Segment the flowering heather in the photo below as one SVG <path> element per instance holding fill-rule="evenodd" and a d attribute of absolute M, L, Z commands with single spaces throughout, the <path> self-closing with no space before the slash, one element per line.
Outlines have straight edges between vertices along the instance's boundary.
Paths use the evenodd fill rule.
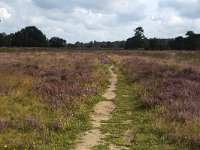
<path fill-rule="evenodd" d="M 3 118 L 7 121 L 0 120 L 0 149 L 4 149 L 6 147 L 9 149 L 42 149 L 47 146 L 56 148 L 61 138 L 65 142 L 64 149 L 69 149 L 69 145 L 71 145 L 72 138 L 81 131 L 82 126 L 86 126 L 88 120 L 84 118 L 87 114 L 88 116 L 89 107 L 95 102 L 99 87 L 107 82 L 108 76 L 104 67 L 95 53 L 67 53 L 69 52 L 57 53 L 40 52 L 38 53 L 1 53 L 0 58 L 0 118 Z M 77 130 L 71 130 L 69 129 L 77 125 Z M 81 115 L 79 124 L 75 120 Z"/>
<path fill-rule="evenodd" d="M 50 129 L 56 132 L 61 131 L 63 128 L 60 122 L 55 120 L 54 121 L 50 121 L 48 124 L 49 129 Z"/>
<path fill-rule="evenodd" d="M 10 70 L 14 71 L 18 70 L 19 71 L 23 71 L 23 73 L 29 75 L 33 75 L 31 76 L 38 74 L 38 73 L 40 70 L 39 71 L 39 66 L 34 64 L 29 64 L 17 63 L 13 63 L 15 64 L 11 64 L 10 69 Z"/>
<path fill-rule="evenodd" d="M 200 73 L 196 71 L 191 68 L 178 68 L 175 66 L 162 65 L 154 61 L 147 61 L 141 58 L 133 57 L 124 60 L 123 67 L 124 69 L 134 81 L 138 83 L 139 87 L 139 92 L 141 99 L 142 105 L 147 108 L 151 108 L 157 106 L 165 106 L 166 110 L 163 117 L 164 117 L 166 121 L 172 121 L 183 123 L 191 122 L 195 122 L 200 116 Z M 190 141 L 199 145 L 199 143 L 196 136 L 190 136 Z"/>
<path fill-rule="evenodd" d="M 4 130 L 6 127 L 6 122 L 1 120 L 0 121 L 0 132 Z"/>
<path fill-rule="evenodd" d="M 112 63 L 105 55 L 101 54 L 98 56 L 99 61 L 103 64 L 113 65 L 112 64 Z"/>
<path fill-rule="evenodd" d="M 2 94 L 3 95 L 7 95 L 9 93 L 10 89 L 10 87 L 6 85 L 0 85 L 0 96 Z"/>
<path fill-rule="evenodd" d="M 39 125 L 39 120 L 37 118 L 33 117 L 28 117 L 26 120 L 27 127 L 28 126 L 33 128 L 37 128 Z"/>
<path fill-rule="evenodd" d="M 33 88 L 36 94 L 42 95 L 52 107 L 63 106 L 69 105 L 69 101 L 72 101 L 69 99 L 75 99 L 72 97 L 76 97 L 87 96 L 94 94 L 97 94 L 97 87 L 93 83 L 94 78 L 92 70 L 95 68 L 95 60 L 92 61 L 87 58 L 91 56 L 87 55 L 85 56 L 76 56 L 71 60 L 73 64 L 73 67 L 63 68 L 54 65 L 46 67 L 37 65 L 37 64 L 15 63 L 10 65 L 9 69 L 15 71 L 17 70 L 22 75 L 26 75 L 35 77 L 39 78 L 38 82 L 33 83 Z M 0 86 L 0 91 L 3 90 Z"/>
<path fill-rule="evenodd" d="M 193 103 L 194 103 L 200 108 L 200 106 L 198 102 L 198 101 L 200 97 L 200 91 L 198 90 L 200 87 L 200 73 L 199 73 L 195 71 L 190 68 L 179 70 L 174 67 L 171 67 L 164 65 L 159 64 L 155 62 L 148 62 L 141 59 L 136 58 L 130 59 L 129 59 L 125 61 L 124 66 L 126 70 L 130 73 L 133 80 L 139 82 L 141 86 L 140 85 L 141 96 L 144 92 L 145 93 L 149 96 L 143 99 L 143 104 L 148 107 L 152 105 L 153 106 L 157 104 L 166 104 L 173 105 L 173 102 L 178 102 L 182 105 L 186 105 L 180 107 L 183 108 L 178 111 L 182 112 L 183 111 L 190 112 L 193 114 L 198 115 L 200 111 L 196 112 L 198 109 L 193 108 Z"/>
<path fill-rule="evenodd" d="M 60 106 L 58 107 L 69 105 L 69 101 L 72 101 L 69 99 L 73 99 L 73 97 L 79 97 L 94 94 L 96 94 L 97 88 L 98 87 L 88 86 L 88 84 L 92 82 L 91 72 L 91 68 L 88 67 L 87 64 L 82 64 L 82 67 L 78 67 L 74 70 L 60 69 L 57 67 L 53 67 L 40 71 L 39 75 L 42 79 L 42 82 L 39 82 L 35 84 L 35 89 L 36 93 L 43 95 L 45 99 L 47 99 L 50 104 L 54 107 Z"/>

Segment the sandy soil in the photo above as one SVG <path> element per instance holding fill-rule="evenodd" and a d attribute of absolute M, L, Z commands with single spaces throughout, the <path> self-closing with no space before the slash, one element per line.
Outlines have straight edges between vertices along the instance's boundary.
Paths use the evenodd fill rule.
<path fill-rule="evenodd" d="M 116 106 L 112 101 L 108 101 L 113 99 L 116 97 L 116 93 L 115 93 L 117 81 L 118 81 L 117 76 L 118 75 L 113 72 L 113 67 L 115 66 L 111 66 L 109 69 L 110 73 L 111 73 L 110 84 L 104 95 L 102 96 L 108 100 L 106 101 L 102 101 L 96 104 L 96 105 L 91 113 L 91 119 L 92 129 L 80 135 L 80 140 L 79 138 L 78 144 L 75 150 L 91 150 L 92 148 L 93 147 L 99 144 L 100 144 L 102 138 L 106 136 L 106 135 L 103 134 L 100 129 L 103 122 L 108 121 L 112 116 L 112 112 L 115 110 Z M 115 148 L 113 147 L 115 146 L 111 146 L 111 149 Z"/>

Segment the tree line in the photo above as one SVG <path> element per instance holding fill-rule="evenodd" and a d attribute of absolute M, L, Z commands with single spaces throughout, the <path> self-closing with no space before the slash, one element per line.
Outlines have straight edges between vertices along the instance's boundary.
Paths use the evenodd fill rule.
<path fill-rule="evenodd" d="M 113 48 L 120 49 L 118 48 L 122 49 L 124 48 L 125 42 L 126 41 L 116 41 L 112 42 L 108 41 L 99 42 L 95 41 L 92 41 L 88 43 L 77 42 L 74 44 L 67 44 L 67 47 L 70 48 L 90 48 L 97 49 L 99 48 L 104 49 L 108 48 L 115 49 Z"/>
<path fill-rule="evenodd" d="M 165 39 L 151 38 L 149 39 L 145 37 L 143 28 L 142 27 L 138 27 L 134 30 L 135 32 L 134 36 L 128 39 L 127 40 L 125 44 L 125 49 L 138 49 L 157 50 L 200 50 L 200 34 L 197 34 L 192 31 L 188 31 L 185 35 L 187 36 L 185 37 L 180 36 L 175 38 L 169 39 Z"/>
<path fill-rule="evenodd" d="M 88 43 L 77 42 L 74 44 L 67 43 L 67 41 L 61 38 L 57 37 L 53 37 L 49 39 L 36 27 L 34 26 L 28 26 L 15 33 L 12 33 L 8 35 L 5 33 L 0 33 L 0 47 L 59 47 L 78 48 L 124 48 L 125 42 L 126 41 L 121 41 L 109 42 L 111 41 L 106 42 L 102 42 L 92 41 Z"/>
<path fill-rule="evenodd" d="M 28 26 L 15 33 L 12 33 L 8 35 L 5 33 L 0 33 L 0 47 L 65 47 L 66 45 L 66 40 L 63 39 L 58 37 L 52 37 L 52 38 L 48 40 L 46 36 L 40 30 L 34 26 Z"/>
<path fill-rule="evenodd" d="M 167 39 L 150 38 L 150 39 L 146 38 L 144 34 L 144 29 L 141 27 L 137 27 L 134 31 L 134 35 L 130 38 L 125 41 L 113 41 L 115 42 L 106 41 L 100 42 L 96 41 L 92 41 L 87 43 L 77 42 L 73 44 L 67 43 L 67 41 L 66 40 L 59 37 L 53 37 L 49 39 L 43 34 L 41 30 L 34 26 L 28 26 L 15 33 L 12 33 L 8 35 L 5 33 L 0 33 L 0 47 L 58 47 L 79 48 L 87 48 L 96 49 L 100 48 L 104 49 L 108 48 L 119 49 L 130 49 L 159 50 L 200 50 L 200 34 L 197 34 L 192 31 L 187 32 L 185 37 L 180 36 L 175 38 Z"/>

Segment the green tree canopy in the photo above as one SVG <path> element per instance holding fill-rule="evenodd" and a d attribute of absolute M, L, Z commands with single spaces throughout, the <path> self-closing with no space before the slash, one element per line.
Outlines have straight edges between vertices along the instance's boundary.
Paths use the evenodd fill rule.
<path fill-rule="evenodd" d="M 144 35 L 144 31 L 142 27 L 136 27 L 138 28 L 134 29 L 135 34 L 134 35 L 132 38 L 127 39 L 125 46 L 126 49 L 141 49 L 141 48 L 145 49 L 148 45 L 148 40 Z"/>
<path fill-rule="evenodd" d="M 66 47 L 66 40 L 63 39 L 58 37 L 52 37 L 49 41 L 49 46 L 52 47 Z"/>
<path fill-rule="evenodd" d="M 27 27 L 26 27 L 20 31 L 16 32 L 13 36 L 11 41 L 11 45 L 14 46 L 31 47 L 43 47 L 47 46 L 47 40 L 46 36 L 41 32 L 43 31 L 41 31 L 34 26 L 29 26 Z"/>

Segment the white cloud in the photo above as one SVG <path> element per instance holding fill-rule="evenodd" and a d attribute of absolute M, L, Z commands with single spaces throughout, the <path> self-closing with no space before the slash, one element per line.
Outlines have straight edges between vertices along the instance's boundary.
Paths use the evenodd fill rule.
<path fill-rule="evenodd" d="M 11 12 L 10 14 L 6 8 L 0 8 L 0 18 L 3 19 L 7 20 L 8 19 L 11 17 Z"/>
<path fill-rule="evenodd" d="M 134 34 L 134 28 L 141 26 L 144 28 L 146 37 L 173 37 L 185 34 L 187 30 L 192 30 L 196 32 L 200 32 L 199 23 L 200 25 L 200 0 L 173 0 L 175 1 L 167 0 L 90 0 L 25 0 L 0 0 L 0 19 L 5 20 L 0 26 L 0 32 L 6 32 L 8 33 L 15 32 L 26 26 L 32 25 L 36 26 L 44 32 L 47 36 L 49 38 L 53 36 L 59 36 L 66 39 L 69 42 L 81 41 L 86 42 L 93 40 L 97 40 L 101 41 L 106 40 L 125 40 Z"/>
<path fill-rule="evenodd" d="M 185 23 L 184 19 L 178 16 L 174 15 L 170 16 L 170 17 L 168 22 L 170 26 L 179 26 Z"/>
<path fill-rule="evenodd" d="M 45 18 L 42 16 L 34 16 L 32 19 L 32 23 L 35 24 L 44 24 L 45 22 Z"/>
<path fill-rule="evenodd" d="M 182 16 L 190 18 L 199 18 L 200 16 L 200 8 L 199 10 L 200 4 L 200 0 L 172 0 L 174 1 L 170 0 L 160 0 L 159 3 L 159 7 L 160 5 L 161 9 L 169 8 L 169 7 L 175 10 L 176 11 Z"/>
<path fill-rule="evenodd" d="M 86 28 L 93 30 L 94 29 L 102 29 L 107 25 L 111 25 L 114 21 L 116 24 L 117 15 L 113 14 L 108 14 L 100 12 L 93 12 L 89 10 L 87 10 L 83 8 L 77 7 L 78 8 L 74 8 L 73 12 L 71 14 L 71 18 L 73 18 L 73 20 L 77 23 L 83 24 Z"/>
<path fill-rule="evenodd" d="M 196 19 L 194 22 L 194 26 L 198 29 L 196 30 L 200 31 L 200 18 Z"/>

